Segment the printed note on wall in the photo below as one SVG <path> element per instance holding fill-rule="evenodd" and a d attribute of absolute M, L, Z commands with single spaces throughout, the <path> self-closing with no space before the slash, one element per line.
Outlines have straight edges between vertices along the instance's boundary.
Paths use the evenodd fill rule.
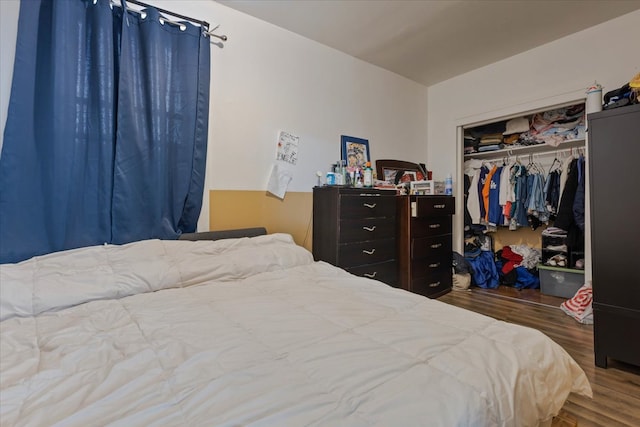
<path fill-rule="evenodd" d="M 295 165 L 297 161 L 298 149 L 299 137 L 284 131 L 280 131 L 278 137 L 277 152 L 276 159 L 290 163 Z"/>

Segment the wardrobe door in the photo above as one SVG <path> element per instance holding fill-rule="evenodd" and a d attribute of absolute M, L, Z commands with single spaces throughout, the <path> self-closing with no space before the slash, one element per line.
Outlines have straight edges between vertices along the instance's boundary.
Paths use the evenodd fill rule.
<path fill-rule="evenodd" d="M 596 365 L 606 367 L 608 357 L 640 365 L 640 341 L 637 336 L 640 329 L 640 268 L 636 265 L 640 251 L 640 234 L 637 216 L 640 211 L 640 197 L 638 173 L 640 161 L 640 104 L 589 115 L 589 161 L 593 282 L 594 342 Z"/>

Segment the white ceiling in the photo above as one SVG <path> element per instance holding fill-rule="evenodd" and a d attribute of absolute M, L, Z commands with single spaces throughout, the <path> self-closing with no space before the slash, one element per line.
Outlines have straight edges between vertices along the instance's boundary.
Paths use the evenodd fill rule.
<path fill-rule="evenodd" d="M 640 8 L 640 0 L 372 0 L 218 0 L 219 3 L 271 23 L 428 86 L 525 51 Z"/>

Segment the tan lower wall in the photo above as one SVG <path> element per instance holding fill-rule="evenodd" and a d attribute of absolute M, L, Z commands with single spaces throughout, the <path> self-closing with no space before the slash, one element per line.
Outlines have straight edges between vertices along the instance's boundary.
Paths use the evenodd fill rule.
<path fill-rule="evenodd" d="M 491 234 L 494 240 L 494 250 L 497 251 L 505 246 L 516 245 L 526 245 L 534 248 L 541 249 L 541 233 L 544 229 L 544 225 L 535 230 L 525 227 L 520 228 L 516 231 L 512 231 L 505 227 L 499 227 L 497 232 Z"/>
<path fill-rule="evenodd" d="M 287 233 L 292 235 L 296 243 L 311 250 L 312 228 L 312 192 L 287 192 L 284 201 L 264 191 L 216 190 L 210 190 L 210 218 L 209 223 L 211 231 L 230 229 L 262 226 L 266 228 L 268 233 Z"/>
<path fill-rule="evenodd" d="M 220 230 L 262 226 L 266 228 L 268 233 L 287 233 L 292 235 L 296 243 L 310 250 L 312 249 L 312 205 L 313 201 L 312 192 L 287 192 L 284 201 L 264 191 L 220 190 L 210 190 L 210 230 L 215 231 Z M 507 245 L 525 244 L 531 247 L 540 249 L 541 245 L 540 236 L 543 226 L 534 231 L 525 227 L 510 232 L 506 227 L 499 227 L 498 231 L 492 234 L 494 241 L 494 250 L 498 250 Z"/>

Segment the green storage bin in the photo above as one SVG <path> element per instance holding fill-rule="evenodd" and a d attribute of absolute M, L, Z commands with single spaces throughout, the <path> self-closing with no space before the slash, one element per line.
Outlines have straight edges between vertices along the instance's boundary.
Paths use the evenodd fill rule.
<path fill-rule="evenodd" d="M 541 294 L 556 296 L 569 299 L 573 297 L 580 287 L 584 286 L 584 270 L 579 270 L 538 264 L 540 282 Z"/>

